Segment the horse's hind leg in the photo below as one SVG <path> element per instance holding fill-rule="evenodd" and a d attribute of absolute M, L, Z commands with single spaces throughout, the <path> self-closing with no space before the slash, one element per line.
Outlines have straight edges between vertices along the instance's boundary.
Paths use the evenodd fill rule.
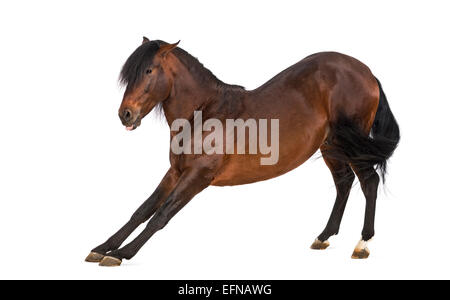
<path fill-rule="evenodd" d="M 379 176 L 373 167 L 374 166 L 357 167 L 352 165 L 354 170 L 357 175 L 361 185 L 361 187 L 366 199 L 366 203 L 364 225 L 362 232 L 362 238 L 358 243 L 353 253 L 352 258 L 357 259 L 363 259 L 369 256 L 370 252 L 367 246 L 368 241 L 374 236 L 374 230 L 375 212 L 377 195 L 377 191 L 380 179 Z"/>
<path fill-rule="evenodd" d="M 355 176 L 349 164 L 344 162 L 329 158 L 327 158 L 325 149 L 321 146 L 321 150 L 324 156 L 324 160 L 331 172 L 335 183 L 337 194 L 334 206 L 328 222 L 325 228 L 311 246 L 311 249 L 325 249 L 329 246 L 328 237 L 338 234 L 340 225 L 349 195 Z"/>
<path fill-rule="evenodd" d="M 90 254 L 86 257 L 85 261 L 90 262 L 100 262 L 109 251 L 118 249 L 130 234 L 141 224 L 149 219 L 161 205 L 173 189 L 179 177 L 176 171 L 170 169 L 166 174 L 157 188 L 153 193 L 136 211 L 125 225 L 105 242 L 92 250 Z"/>

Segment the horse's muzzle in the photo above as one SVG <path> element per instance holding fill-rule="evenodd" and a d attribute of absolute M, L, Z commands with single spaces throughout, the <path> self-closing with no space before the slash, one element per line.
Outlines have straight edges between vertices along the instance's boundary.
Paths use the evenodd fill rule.
<path fill-rule="evenodd" d="M 119 111 L 119 119 L 120 117 L 122 123 L 126 128 L 126 129 L 130 131 L 135 129 L 140 125 L 141 121 L 138 114 L 133 113 L 131 109 L 126 108 Z"/>

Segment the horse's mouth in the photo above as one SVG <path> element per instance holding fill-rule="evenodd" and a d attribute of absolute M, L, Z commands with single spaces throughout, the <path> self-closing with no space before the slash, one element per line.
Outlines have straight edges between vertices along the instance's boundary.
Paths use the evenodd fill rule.
<path fill-rule="evenodd" d="M 139 119 L 137 120 L 133 123 L 133 124 L 129 126 L 125 126 L 125 128 L 128 132 L 129 131 L 135 130 L 139 125 L 140 127 L 141 120 Z"/>

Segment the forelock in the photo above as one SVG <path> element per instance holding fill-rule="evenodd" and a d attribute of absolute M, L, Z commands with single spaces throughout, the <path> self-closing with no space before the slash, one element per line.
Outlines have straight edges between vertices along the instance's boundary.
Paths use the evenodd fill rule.
<path fill-rule="evenodd" d="M 156 41 L 150 41 L 139 46 L 130 56 L 126 61 L 122 68 L 120 74 L 119 81 L 122 85 L 129 86 L 134 86 L 139 83 L 147 67 L 151 64 L 153 60 L 155 55 L 159 48 L 159 43 Z"/>

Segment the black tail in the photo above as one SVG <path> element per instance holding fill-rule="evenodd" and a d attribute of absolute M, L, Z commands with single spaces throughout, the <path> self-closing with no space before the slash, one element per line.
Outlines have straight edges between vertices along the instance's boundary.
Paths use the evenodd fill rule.
<path fill-rule="evenodd" d="M 380 92 L 379 104 L 371 130 L 370 135 L 365 134 L 355 121 L 348 118 L 343 117 L 333 124 L 331 124 L 331 130 L 326 149 L 323 155 L 352 164 L 354 166 L 361 168 L 366 168 L 376 166 L 379 171 L 384 182 L 387 166 L 387 160 L 392 155 L 398 144 L 400 139 L 400 133 L 398 124 L 390 109 L 389 105 L 380 83 L 377 78 Z"/>
<path fill-rule="evenodd" d="M 377 165 L 382 174 L 383 182 L 386 172 L 387 165 L 386 163 L 388 158 L 392 155 L 398 144 L 400 139 L 400 133 L 399 126 L 393 114 L 390 109 L 386 96 L 378 79 L 376 79 L 379 87 L 380 95 L 378 108 L 375 117 L 371 132 L 374 141 L 380 145 L 384 151 L 383 152 L 384 159 L 380 161 Z"/>

